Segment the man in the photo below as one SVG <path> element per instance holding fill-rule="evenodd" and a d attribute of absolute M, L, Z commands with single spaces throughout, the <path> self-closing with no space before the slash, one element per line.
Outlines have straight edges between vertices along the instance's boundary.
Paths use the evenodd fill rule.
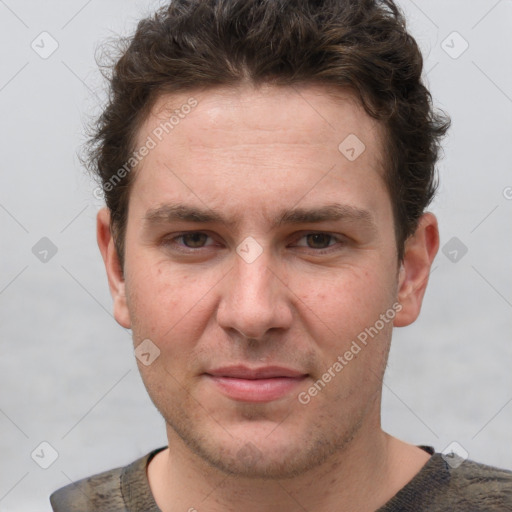
<path fill-rule="evenodd" d="M 140 22 L 136 34 L 115 65 L 111 83 L 111 96 L 92 142 L 91 163 L 101 180 L 107 207 L 98 213 L 97 240 L 105 263 L 117 322 L 132 330 L 138 364 L 149 395 L 166 421 L 168 444 L 127 466 L 96 475 L 61 489 L 50 497 L 54 510 L 193 511 L 365 511 L 512 510 L 512 473 L 469 461 L 448 464 L 432 447 L 411 445 L 382 432 L 380 420 L 382 384 L 393 328 L 408 325 L 417 318 L 439 241 L 436 217 L 425 211 L 435 191 L 435 167 L 440 139 L 450 125 L 447 117 L 433 111 L 429 93 L 421 82 L 422 58 L 414 39 L 407 33 L 402 15 L 391 1 L 176 0 L 151 18 Z"/>

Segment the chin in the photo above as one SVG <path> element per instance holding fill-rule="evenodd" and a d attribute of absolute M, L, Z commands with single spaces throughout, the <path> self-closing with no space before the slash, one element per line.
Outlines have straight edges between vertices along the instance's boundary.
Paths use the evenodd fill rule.
<path fill-rule="evenodd" d="M 263 435 L 252 429 L 245 429 L 244 434 L 233 435 L 231 429 L 224 435 L 210 435 L 196 436 L 189 430 L 184 437 L 178 433 L 189 449 L 211 467 L 225 474 L 242 478 L 255 479 L 286 479 L 296 477 L 329 462 L 333 455 L 340 452 L 352 436 L 348 435 L 329 439 L 322 435 L 316 436 L 312 433 L 292 433 L 283 429 L 278 434 L 279 426 L 270 435 L 266 428 Z"/>

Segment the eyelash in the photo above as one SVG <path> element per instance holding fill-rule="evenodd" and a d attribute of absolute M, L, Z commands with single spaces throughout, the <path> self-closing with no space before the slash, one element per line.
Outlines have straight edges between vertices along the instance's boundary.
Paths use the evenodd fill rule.
<path fill-rule="evenodd" d="M 339 250 L 346 244 L 346 239 L 340 236 L 325 232 L 319 231 L 312 231 L 310 232 L 304 232 L 300 237 L 295 239 L 295 242 L 312 235 L 323 235 L 327 237 L 330 237 L 329 242 L 334 241 L 335 243 L 324 248 L 318 249 L 300 246 L 301 247 L 308 249 L 316 255 L 321 255 L 330 253 L 334 251 Z M 191 254 L 211 246 L 206 246 L 195 248 L 184 246 L 186 245 L 178 244 L 176 241 L 183 238 L 188 235 L 206 235 L 209 239 L 213 238 L 205 232 L 199 231 L 190 231 L 186 232 L 183 232 L 169 238 L 165 238 L 161 244 L 167 247 L 174 246 L 172 249 L 186 254 Z M 336 242 L 342 246 L 337 248 L 336 247 Z"/>

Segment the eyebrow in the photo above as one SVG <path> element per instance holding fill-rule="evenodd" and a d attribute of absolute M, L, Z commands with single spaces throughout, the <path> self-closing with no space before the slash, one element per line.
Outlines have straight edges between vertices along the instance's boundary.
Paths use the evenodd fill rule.
<path fill-rule="evenodd" d="M 304 224 L 343 220 L 362 223 L 376 230 L 376 225 L 374 217 L 369 211 L 352 206 L 334 203 L 317 207 L 284 209 L 279 212 L 272 220 L 272 227 L 277 227 L 288 224 Z M 197 223 L 216 223 L 223 224 L 230 228 L 234 228 L 240 223 L 240 219 L 226 219 L 217 211 L 207 208 L 199 208 L 194 206 L 178 203 L 176 204 L 166 204 L 146 212 L 144 220 L 147 225 L 175 222 L 179 221 Z"/>

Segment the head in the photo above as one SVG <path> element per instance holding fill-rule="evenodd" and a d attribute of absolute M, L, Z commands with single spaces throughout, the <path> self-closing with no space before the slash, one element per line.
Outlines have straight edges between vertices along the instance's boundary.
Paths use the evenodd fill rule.
<path fill-rule="evenodd" d="M 249 475 L 280 476 L 301 473 L 379 426 L 380 395 L 392 328 L 413 322 L 419 313 L 430 267 L 438 247 L 436 219 L 425 211 L 435 192 L 435 169 L 440 139 L 448 127 L 448 119 L 433 111 L 430 94 L 421 81 L 422 58 L 414 39 L 407 33 L 403 18 L 392 1 L 352 1 L 298 2 L 251 0 L 174 1 L 151 18 L 142 21 L 112 70 L 110 99 L 91 142 L 91 162 L 101 181 L 107 206 L 98 216 L 98 241 L 106 264 L 117 322 L 133 330 L 135 346 L 148 339 L 158 356 L 150 365 L 139 364 L 147 391 L 168 423 L 168 432 L 212 466 Z M 230 372 L 260 370 L 294 374 L 271 384 L 265 395 L 225 385 Z"/>

